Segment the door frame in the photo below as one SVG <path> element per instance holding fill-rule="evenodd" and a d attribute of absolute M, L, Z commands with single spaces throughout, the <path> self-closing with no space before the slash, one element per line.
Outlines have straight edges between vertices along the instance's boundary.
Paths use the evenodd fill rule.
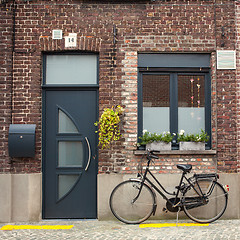
<path fill-rule="evenodd" d="M 42 72 L 42 139 L 41 143 L 42 155 L 42 218 L 45 219 L 45 215 L 44 211 L 45 207 L 45 183 L 46 151 L 46 141 L 44 141 L 46 138 L 46 92 L 49 91 L 96 91 L 96 116 L 99 116 L 99 53 L 88 52 L 68 51 L 60 52 L 55 53 L 51 52 L 44 52 L 42 60 L 43 65 Z M 46 56 L 50 55 L 95 55 L 97 58 L 97 83 L 95 84 L 46 84 Z M 98 143 L 96 140 L 96 159 L 98 160 L 98 147 Z M 97 179 L 98 179 L 96 176 L 96 196 L 98 199 Z M 98 162 L 97 160 L 96 167 L 96 173 L 98 176 Z M 97 208 L 97 200 L 96 198 L 96 210 Z"/>

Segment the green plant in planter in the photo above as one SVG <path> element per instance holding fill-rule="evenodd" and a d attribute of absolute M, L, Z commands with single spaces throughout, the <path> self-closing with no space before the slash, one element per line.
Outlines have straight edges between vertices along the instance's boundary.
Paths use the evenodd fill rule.
<path fill-rule="evenodd" d="M 99 146 L 101 146 L 101 149 L 108 148 L 111 142 L 119 140 L 121 136 L 120 131 L 119 122 L 120 124 L 120 116 L 123 112 L 124 111 L 122 107 L 119 104 L 118 106 L 110 108 L 105 108 L 98 122 L 97 121 L 94 125 L 98 127 L 98 130 L 95 132 L 99 134 Z"/>
<path fill-rule="evenodd" d="M 198 134 L 185 134 L 185 131 L 184 130 L 180 130 L 180 131 L 177 136 L 178 136 L 177 139 L 178 142 L 207 142 L 209 140 L 209 136 L 207 134 L 204 130 L 200 130 L 202 131 Z"/>
<path fill-rule="evenodd" d="M 140 137 L 138 138 L 142 141 L 138 144 L 143 145 L 145 145 L 149 143 L 156 142 L 162 142 L 160 141 L 167 143 L 171 142 L 174 136 L 174 134 L 172 134 L 169 132 L 164 132 L 161 134 L 151 133 L 145 130 L 144 129 L 142 137 Z"/>

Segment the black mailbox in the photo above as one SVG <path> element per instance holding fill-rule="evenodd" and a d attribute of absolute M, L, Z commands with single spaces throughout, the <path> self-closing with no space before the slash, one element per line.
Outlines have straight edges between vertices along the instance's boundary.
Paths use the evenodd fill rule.
<path fill-rule="evenodd" d="M 9 156 L 12 157 L 34 157 L 35 153 L 35 133 L 36 125 L 34 124 L 10 124 L 9 131 L 8 142 Z"/>

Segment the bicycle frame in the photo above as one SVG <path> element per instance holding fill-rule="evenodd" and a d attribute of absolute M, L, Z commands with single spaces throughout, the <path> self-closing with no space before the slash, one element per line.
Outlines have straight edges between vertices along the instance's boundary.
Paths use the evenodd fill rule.
<path fill-rule="evenodd" d="M 138 194 L 133 201 L 134 202 L 136 201 L 141 192 L 142 188 L 143 185 L 145 181 L 150 184 L 152 188 L 153 188 L 173 207 L 180 207 L 184 205 L 178 197 L 181 190 L 181 186 L 183 182 L 184 178 L 188 183 L 189 185 L 184 189 L 186 189 L 191 186 L 201 199 L 204 199 L 208 196 L 204 196 L 204 195 L 197 182 L 197 184 L 200 191 L 199 193 L 197 189 L 196 189 L 189 179 L 191 178 L 186 178 L 186 172 L 183 172 L 178 186 L 176 186 L 177 190 L 177 193 L 173 192 L 173 193 L 168 192 L 156 178 L 151 172 L 149 169 L 150 161 L 151 163 L 151 159 L 148 155 L 147 158 L 148 160 L 146 169 L 142 177 L 141 182 L 142 183 Z M 175 196 L 174 201 L 171 201 L 163 192 L 163 191 L 167 194 L 170 195 Z M 147 176 L 148 172 L 150 175 L 154 180 L 156 182 L 158 186 L 155 185 Z M 209 194 L 207 195 L 210 195 L 213 190 L 214 186 L 211 186 L 211 190 Z M 162 192 L 161 189 L 163 190 Z"/>

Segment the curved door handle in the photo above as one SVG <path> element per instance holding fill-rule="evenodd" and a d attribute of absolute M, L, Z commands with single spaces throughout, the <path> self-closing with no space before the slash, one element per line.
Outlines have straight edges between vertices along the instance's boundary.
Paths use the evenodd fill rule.
<path fill-rule="evenodd" d="M 88 160 L 87 164 L 85 168 L 85 171 L 87 171 L 89 167 L 91 159 L 91 150 L 89 142 L 87 137 L 85 137 L 86 142 L 87 142 L 89 153 Z"/>

